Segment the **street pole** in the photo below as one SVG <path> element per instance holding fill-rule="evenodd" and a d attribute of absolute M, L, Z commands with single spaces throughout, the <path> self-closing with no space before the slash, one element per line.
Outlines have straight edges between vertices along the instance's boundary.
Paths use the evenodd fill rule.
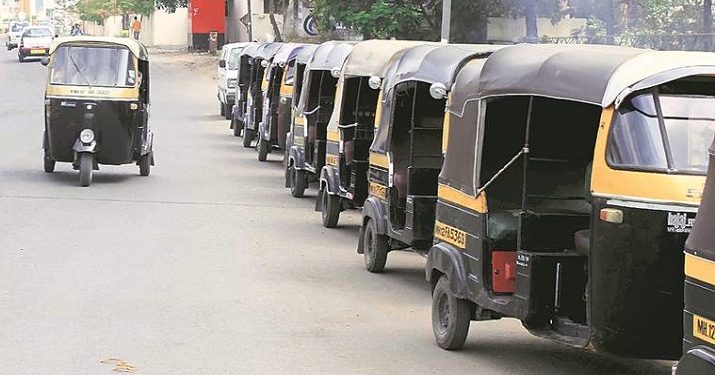
<path fill-rule="evenodd" d="M 247 9 L 249 18 L 248 19 L 248 41 L 251 42 L 253 41 L 253 26 L 252 5 L 252 0 L 247 0 Z"/>
<path fill-rule="evenodd" d="M 451 6 L 452 0 L 443 0 L 442 20 L 441 31 L 441 43 L 449 43 L 450 32 L 451 14 Z"/>

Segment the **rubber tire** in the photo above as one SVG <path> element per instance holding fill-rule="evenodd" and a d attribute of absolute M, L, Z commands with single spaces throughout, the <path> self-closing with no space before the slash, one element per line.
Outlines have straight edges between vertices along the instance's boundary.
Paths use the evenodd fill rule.
<path fill-rule="evenodd" d="M 296 198 L 302 198 L 307 187 L 306 170 L 298 170 L 292 165 L 290 168 L 290 191 L 292 196 Z"/>
<path fill-rule="evenodd" d="M 321 201 L 321 214 L 323 226 L 326 228 L 333 228 L 337 227 L 337 225 L 340 213 L 340 197 L 336 195 L 327 193 L 329 192 L 323 190 Z"/>
<path fill-rule="evenodd" d="M 222 102 L 220 102 L 220 109 L 219 113 L 221 117 L 222 116 L 225 117 L 226 113 L 226 105 Z"/>
<path fill-rule="evenodd" d="M 471 320 L 471 307 L 468 301 L 453 296 L 449 284 L 449 280 L 446 275 L 442 275 L 438 281 L 432 294 L 432 327 L 436 342 L 439 347 L 446 350 L 456 350 L 461 348 L 466 340 L 469 331 Z M 440 306 L 447 307 L 446 317 L 442 316 L 446 313 L 440 310 Z M 445 322 L 442 318 L 447 318 Z"/>
<path fill-rule="evenodd" d="M 258 158 L 259 161 L 266 161 L 267 159 L 268 154 L 270 150 L 270 144 L 267 140 L 260 139 L 257 144 Z"/>
<path fill-rule="evenodd" d="M 18 59 L 20 63 L 24 63 L 25 62 L 25 58 L 22 55 L 18 54 Z"/>
<path fill-rule="evenodd" d="M 244 128 L 243 141 L 242 143 L 244 148 L 250 148 L 253 140 L 255 136 L 255 131 L 250 129 Z"/>
<path fill-rule="evenodd" d="M 232 119 L 231 121 L 232 123 L 233 135 L 237 137 L 242 135 L 242 131 L 243 127 L 241 122 L 235 119 Z"/>
<path fill-rule="evenodd" d="M 225 104 L 224 114 L 224 118 L 227 120 L 231 120 L 232 116 L 232 106 L 226 105 Z"/>
<path fill-rule="evenodd" d="M 55 168 L 56 162 L 49 157 L 49 154 L 47 150 L 44 150 L 43 159 L 43 168 L 45 173 L 53 173 Z"/>
<path fill-rule="evenodd" d="M 368 219 L 364 229 L 363 247 L 365 266 L 368 271 L 372 273 L 382 273 L 384 270 L 389 250 L 389 246 L 388 237 L 378 233 L 376 224 L 374 220 Z"/>
<path fill-rule="evenodd" d="M 140 176 L 144 176 L 145 177 L 150 175 L 151 167 L 151 165 L 152 153 L 147 153 L 140 158 L 139 164 Z"/>
<path fill-rule="evenodd" d="M 87 187 L 91 185 L 92 180 L 92 176 L 94 164 L 94 157 L 92 153 L 83 152 L 85 153 L 80 153 L 79 158 L 80 184 L 83 187 Z"/>

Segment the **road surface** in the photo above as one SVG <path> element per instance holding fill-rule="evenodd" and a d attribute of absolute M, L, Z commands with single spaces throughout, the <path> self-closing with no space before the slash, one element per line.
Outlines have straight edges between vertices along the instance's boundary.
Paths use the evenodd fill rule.
<path fill-rule="evenodd" d="M 356 254 L 359 211 L 341 215 L 340 229 L 326 230 L 321 226 L 319 213 L 313 211 L 315 191 L 304 199 L 293 199 L 283 187 L 280 155 L 270 154 L 268 163 L 258 163 L 255 151 L 243 148 L 219 116 L 214 82 L 197 66 L 178 63 L 172 55 L 157 56 L 152 66 L 152 123 L 156 136 L 156 166 L 149 177 L 139 177 L 137 166 L 101 167 L 90 188 L 78 187 L 78 175 L 68 164 L 58 164 L 55 174 L 43 174 L 41 154 L 45 68 L 36 62 L 18 63 L 15 52 L 0 51 L 0 125 L 0 374 L 112 374 L 114 369 L 133 369 L 139 374 L 389 373 L 538 374 L 668 374 L 670 363 L 622 359 L 578 351 L 531 336 L 514 320 L 472 323 L 470 335 L 463 351 L 445 352 L 434 345 L 430 322 L 430 293 L 423 275 L 424 258 L 408 253 L 391 253 L 386 274 L 372 275 L 364 270 L 362 257 Z"/>

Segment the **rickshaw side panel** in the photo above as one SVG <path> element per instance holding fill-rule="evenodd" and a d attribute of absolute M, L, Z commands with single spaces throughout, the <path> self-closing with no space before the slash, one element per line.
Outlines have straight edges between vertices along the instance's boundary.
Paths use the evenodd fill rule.
<path fill-rule="evenodd" d="M 590 322 L 593 347 L 597 350 L 623 356 L 645 358 L 678 358 L 681 352 L 683 293 L 683 263 L 682 250 L 688 233 L 672 233 L 668 231 L 686 230 L 669 224 L 675 215 L 686 215 L 692 219 L 695 213 L 679 211 L 676 206 L 670 211 L 625 207 L 603 198 L 594 198 L 593 205 L 595 214 L 604 208 L 615 208 L 623 211 L 623 224 L 616 224 L 603 221 L 596 216 L 592 218 L 592 239 L 590 257 Z M 623 251 L 629 249 L 646 249 L 649 251 Z"/>
<path fill-rule="evenodd" d="M 97 141 L 101 146 L 94 155 L 99 164 L 105 164 L 116 165 L 128 163 L 136 159 L 135 150 L 138 134 L 137 126 L 144 126 L 137 123 L 138 119 L 137 111 L 130 110 L 130 101 L 116 101 L 81 99 L 83 100 L 51 98 L 47 118 L 47 138 L 50 154 L 53 160 L 63 162 L 71 162 L 75 159 L 72 147 L 84 125 L 84 108 L 83 103 L 97 103 L 91 128 L 95 131 Z M 102 142 L 102 139 L 112 140 L 109 142 Z"/>
<path fill-rule="evenodd" d="M 286 137 L 289 130 L 292 113 L 292 96 L 285 95 L 281 95 L 278 106 L 276 126 L 271 125 L 271 133 L 276 135 L 274 136 L 275 142 L 281 149 L 285 149 L 286 145 Z"/>

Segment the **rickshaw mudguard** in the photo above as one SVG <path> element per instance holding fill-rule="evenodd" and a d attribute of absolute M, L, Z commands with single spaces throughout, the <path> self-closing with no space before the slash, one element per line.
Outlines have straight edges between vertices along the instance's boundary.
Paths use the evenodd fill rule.
<path fill-rule="evenodd" d="M 643 205 L 636 202 L 622 202 L 601 197 L 594 197 L 593 206 L 594 215 L 591 220 L 591 233 L 592 239 L 589 260 L 589 281 L 588 292 L 589 325 L 591 332 L 591 345 L 594 350 L 626 357 L 634 357 L 646 359 L 678 359 L 682 352 L 683 323 L 684 263 L 682 253 L 687 235 L 684 228 L 672 226 L 674 216 L 684 215 L 688 218 L 694 218 L 693 207 L 671 205 L 665 206 L 654 204 Z M 598 213 L 605 208 L 622 210 L 624 220 L 621 224 L 610 223 L 599 219 Z"/>
<path fill-rule="evenodd" d="M 289 166 L 291 162 L 296 169 L 301 170 L 305 170 L 305 162 L 304 147 L 291 145 L 289 155 Z"/>
<path fill-rule="evenodd" d="M 708 375 L 715 374 L 715 351 L 712 349 L 702 345 L 700 345 L 692 348 L 685 353 L 677 365 L 675 375 Z"/>
<path fill-rule="evenodd" d="M 337 170 L 332 166 L 324 166 L 321 170 L 319 179 L 321 188 L 326 193 L 333 195 L 339 194 L 339 179 Z"/>
<path fill-rule="evenodd" d="M 362 208 L 362 220 L 358 237 L 358 241 L 357 254 L 364 254 L 364 230 L 368 220 L 373 220 L 376 224 L 378 234 L 383 235 L 387 235 L 387 226 L 386 213 L 383 204 L 377 199 L 373 197 L 368 197 L 365 201 Z"/>
<path fill-rule="evenodd" d="M 439 275 L 446 275 L 448 278 L 451 292 L 455 297 L 463 299 L 469 299 L 469 294 L 467 284 L 467 272 L 461 252 L 452 246 L 443 242 L 439 242 L 432 246 L 427 256 L 425 268 L 426 276 L 426 280 L 433 286 L 437 283 Z"/>
<path fill-rule="evenodd" d="M 77 139 L 74 143 L 74 144 L 72 148 L 74 152 L 79 153 L 94 153 L 96 152 L 97 144 L 96 140 L 94 140 L 89 144 L 85 144 L 80 141 L 80 139 Z"/>

